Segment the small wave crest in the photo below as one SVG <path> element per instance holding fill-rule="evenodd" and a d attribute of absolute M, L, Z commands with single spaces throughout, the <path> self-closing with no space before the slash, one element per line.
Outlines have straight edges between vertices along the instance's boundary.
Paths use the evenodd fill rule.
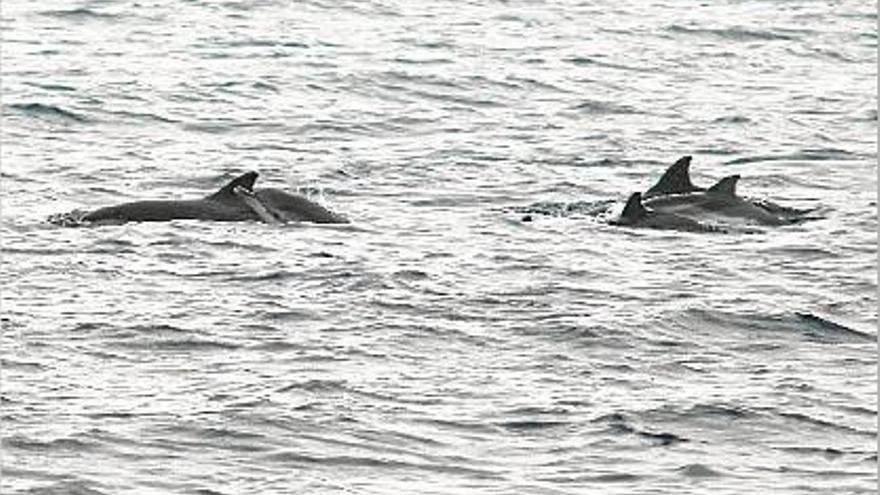
<path fill-rule="evenodd" d="M 69 212 L 53 214 L 47 217 L 47 221 L 52 224 L 64 227 L 77 227 L 86 225 L 88 223 L 84 219 L 89 212 L 85 210 L 77 209 Z"/>
<path fill-rule="evenodd" d="M 835 149 L 805 149 L 789 154 L 769 155 L 761 155 L 749 156 L 730 160 L 724 163 L 726 165 L 736 165 L 761 162 L 778 161 L 813 161 L 836 160 L 853 160 L 859 157 L 853 153 L 845 150 Z"/>
<path fill-rule="evenodd" d="M 577 66 L 592 66 L 631 71 L 637 71 L 642 72 L 648 70 L 646 69 L 611 62 L 607 62 L 596 57 L 576 56 L 568 59 L 565 61 Z"/>
<path fill-rule="evenodd" d="M 682 34 L 713 37 L 736 41 L 762 41 L 785 40 L 792 40 L 796 39 L 793 33 L 787 33 L 779 31 L 747 29 L 740 27 L 718 28 L 695 28 L 676 25 L 668 26 L 667 31 L 677 34 Z"/>
<path fill-rule="evenodd" d="M 9 108 L 31 117 L 61 121 L 82 123 L 86 123 L 90 121 L 88 118 L 75 112 L 65 109 L 58 105 L 39 103 L 15 103 L 7 105 Z"/>
<path fill-rule="evenodd" d="M 594 422 L 607 424 L 609 433 L 620 435 L 634 435 L 643 441 L 651 445 L 658 446 L 666 446 L 689 441 L 688 439 L 673 433 L 665 432 L 656 432 L 636 427 L 628 417 L 620 413 L 612 413 L 595 419 Z"/>
<path fill-rule="evenodd" d="M 797 312 L 785 314 L 734 313 L 715 310 L 689 309 L 679 317 L 679 322 L 693 328 L 711 328 L 715 331 L 728 336 L 737 331 L 752 334 L 756 332 L 764 333 L 767 337 L 791 335 L 800 335 L 809 339 L 824 343 L 863 342 L 874 341 L 875 337 L 868 333 L 853 329 L 807 312 Z"/>
<path fill-rule="evenodd" d="M 119 18 L 119 15 L 96 11 L 85 7 L 81 7 L 77 8 L 69 9 L 47 10 L 40 13 L 44 16 L 64 19 L 79 20 L 111 20 Z"/>
<path fill-rule="evenodd" d="M 95 444 L 87 442 L 74 438 L 59 438 L 51 440 L 38 440 L 29 438 L 19 435 L 14 436 L 3 439 L 2 444 L 5 450 L 21 450 L 41 452 L 54 452 L 58 451 L 71 452 L 87 452 L 96 450 L 97 446 Z"/>
<path fill-rule="evenodd" d="M 599 201 L 577 201 L 568 203 L 564 202 L 552 202 L 544 201 L 525 206 L 510 207 L 510 211 L 527 217 L 531 217 L 535 215 L 550 217 L 568 217 L 575 216 L 600 217 L 608 214 L 613 208 L 615 200 L 601 200 Z"/>
<path fill-rule="evenodd" d="M 696 463 L 694 464 L 690 464 L 683 466 L 678 469 L 679 473 L 686 477 L 693 478 L 704 478 L 721 476 L 721 473 L 703 464 Z"/>
<path fill-rule="evenodd" d="M 822 340 L 828 340 L 851 339 L 867 341 L 874 341 L 875 337 L 867 333 L 847 327 L 811 313 L 806 313 L 796 312 L 795 315 L 802 323 L 801 327 L 807 335 L 815 337 Z"/>
<path fill-rule="evenodd" d="M 586 100 L 572 108 L 581 113 L 596 115 L 627 114 L 639 114 L 644 113 L 637 109 L 627 105 L 622 105 L 595 100 Z"/>

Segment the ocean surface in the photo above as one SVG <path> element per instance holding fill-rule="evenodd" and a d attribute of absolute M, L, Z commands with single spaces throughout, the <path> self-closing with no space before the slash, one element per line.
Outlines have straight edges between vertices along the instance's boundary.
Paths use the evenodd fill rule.
<path fill-rule="evenodd" d="M 458 0 L 51 1 L 2 1 L 2 494 L 713 494 L 870 494 L 877 489 L 877 19 L 875 2 L 795 0 L 688 1 Z M 643 230 L 608 225 L 629 194 L 649 188 L 670 163 L 691 154 L 693 182 L 705 186 L 726 175 L 741 174 L 740 194 L 814 212 L 808 222 L 723 235 Z M 249 169 L 261 173 L 257 184 L 302 192 L 352 220 L 336 226 L 188 221 L 65 228 L 46 222 L 50 215 L 137 200 L 202 197 Z"/>

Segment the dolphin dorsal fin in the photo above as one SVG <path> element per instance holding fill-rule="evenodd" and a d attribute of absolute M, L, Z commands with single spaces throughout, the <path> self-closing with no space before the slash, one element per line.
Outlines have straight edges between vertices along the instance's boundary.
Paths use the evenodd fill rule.
<path fill-rule="evenodd" d="M 642 203 L 642 196 L 640 192 L 634 192 L 629 198 L 621 214 L 622 218 L 635 220 L 647 214 L 647 210 Z"/>
<path fill-rule="evenodd" d="M 683 156 L 667 169 L 663 175 L 654 186 L 647 190 L 644 196 L 647 198 L 654 196 L 670 194 L 683 194 L 703 190 L 693 185 L 690 179 L 689 172 L 689 168 L 692 158 L 691 156 Z"/>
<path fill-rule="evenodd" d="M 228 198 L 234 198 L 235 194 L 234 190 L 238 187 L 242 187 L 246 190 L 252 190 L 255 182 L 259 174 L 253 170 L 237 177 L 225 185 L 219 190 L 207 198 L 217 200 Z"/>
<path fill-rule="evenodd" d="M 717 183 L 710 188 L 709 188 L 707 192 L 731 197 L 735 197 L 736 193 L 736 185 L 740 177 L 739 173 L 734 175 L 728 176 L 723 178 Z"/>

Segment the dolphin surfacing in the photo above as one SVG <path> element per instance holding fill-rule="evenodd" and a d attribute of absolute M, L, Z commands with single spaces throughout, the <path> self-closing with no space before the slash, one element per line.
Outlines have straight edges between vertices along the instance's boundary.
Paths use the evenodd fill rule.
<path fill-rule="evenodd" d="M 635 192 L 629 198 L 620 216 L 609 223 L 613 225 L 668 230 L 674 230 L 692 232 L 725 232 L 721 228 L 711 225 L 703 224 L 686 216 L 670 212 L 664 212 L 646 208 L 642 200 L 641 192 Z"/>
<path fill-rule="evenodd" d="M 683 156 L 670 166 L 656 183 L 644 193 L 643 198 L 646 201 L 656 198 L 671 195 L 682 195 L 706 192 L 710 189 L 694 185 L 690 179 L 689 168 L 692 160 L 692 156 Z M 815 210 L 815 208 L 805 209 L 783 206 L 766 199 L 740 198 L 752 205 L 765 211 L 768 215 L 776 217 L 786 223 L 802 220 L 808 214 Z M 763 222 L 772 225 L 772 221 Z"/>
<path fill-rule="evenodd" d="M 645 205 L 659 212 L 677 214 L 697 219 L 718 220 L 729 221 L 734 220 L 751 224 L 771 226 L 776 226 L 790 224 L 791 220 L 773 214 L 768 210 L 757 205 L 736 195 L 736 186 L 741 176 L 737 174 L 723 178 L 719 182 L 703 192 L 692 192 L 688 194 L 673 194 L 655 197 L 645 201 Z"/>
<path fill-rule="evenodd" d="M 119 224 L 129 222 L 148 222 L 187 219 L 217 221 L 263 221 L 269 223 L 304 222 L 321 223 L 348 223 L 345 218 L 302 196 L 285 192 L 278 189 L 253 189 L 259 173 L 251 171 L 237 177 L 212 194 L 201 199 L 178 200 L 154 200 L 136 201 L 98 209 L 87 213 L 78 219 L 81 223 L 92 224 Z M 50 217 L 50 221 L 61 216 Z"/>
<path fill-rule="evenodd" d="M 807 219 L 805 214 L 811 211 L 782 206 L 767 200 L 756 200 L 738 196 L 736 188 L 741 176 L 737 174 L 724 177 L 709 189 L 693 185 L 689 175 L 691 156 L 683 156 L 668 168 L 655 185 L 643 194 L 635 193 L 630 196 L 620 216 L 609 223 L 615 225 L 699 232 L 728 232 L 732 229 L 739 232 L 755 232 L 750 226 L 776 226 L 787 225 Z"/>

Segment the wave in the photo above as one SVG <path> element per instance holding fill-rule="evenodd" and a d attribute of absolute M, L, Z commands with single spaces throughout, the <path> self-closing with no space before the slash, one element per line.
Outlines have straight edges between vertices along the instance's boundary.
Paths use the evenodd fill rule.
<path fill-rule="evenodd" d="M 804 313 L 796 312 L 795 315 L 804 324 L 801 328 L 806 334 L 822 340 L 828 340 L 845 339 L 861 341 L 868 341 L 872 342 L 876 340 L 875 336 L 834 322 L 811 313 Z"/>
<path fill-rule="evenodd" d="M 797 35 L 809 35 L 809 31 L 779 30 L 774 31 L 768 30 L 760 30 L 748 29 L 740 27 L 718 28 L 692 28 L 675 24 L 666 28 L 667 31 L 677 34 L 681 34 L 713 37 L 736 41 L 775 41 L 779 40 L 784 41 L 797 39 Z"/>
<path fill-rule="evenodd" d="M 241 348 L 242 345 L 229 342 L 225 342 L 217 340 L 201 339 L 193 337 L 176 339 L 144 339 L 132 341 L 120 341 L 115 344 L 116 347 L 139 350 L 191 351 L 231 350 Z"/>
<path fill-rule="evenodd" d="M 97 484 L 93 482 L 75 479 L 71 480 L 67 480 L 55 483 L 51 485 L 32 487 L 26 491 L 16 492 L 31 495 L 57 495 L 61 494 L 70 495 L 103 495 L 113 493 L 101 491 L 96 488 Z M 4 466 L 4 475 L 7 470 Z"/>
<path fill-rule="evenodd" d="M 644 68 L 631 66 L 609 62 L 606 62 L 593 57 L 579 56 L 566 59 L 565 61 L 577 66 L 594 66 L 608 68 L 631 71 L 646 72 L 649 68 Z"/>
<path fill-rule="evenodd" d="M 651 445 L 660 446 L 666 446 L 689 441 L 689 439 L 673 433 L 663 432 L 656 432 L 635 427 L 628 417 L 621 413 L 611 413 L 592 420 L 595 423 L 606 423 L 608 432 L 617 435 L 634 435 L 643 441 Z"/>
<path fill-rule="evenodd" d="M 876 337 L 869 333 L 853 329 L 807 312 L 799 312 L 775 314 L 763 314 L 751 312 L 735 313 L 715 310 L 697 309 L 688 309 L 678 319 L 678 323 L 683 324 L 688 328 L 708 328 L 720 334 L 731 336 L 731 332 L 736 331 L 752 333 L 761 331 L 768 337 L 801 336 L 818 342 L 830 344 L 848 342 L 852 343 L 863 342 L 874 342 Z M 743 345 L 754 345 L 757 343 L 744 341 Z"/>
<path fill-rule="evenodd" d="M 41 15 L 50 17 L 66 19 L 81 20 L 112 20 L 119 19 L 121 15 L 100 12 L 84 7 L 78 7 L 80 8 L 53 10 L 49 10 L 40 12 Z"/>
<path fill-rule="evenodd" d="M 31 82 L 26 82 L 27 85 L 51 91 L 73 92 L 78 90 L 75 87 L 66 85 L 49 83 Z"/>
<path fill-rule="evenodd" d="M 8 105 L 8 108 L 18 111 L 32 117 L 58 120 L 81 123 L 89 123 L 90 119 L 80 114 L 57 105 L 38 103 L 14 103 Z"/>
<path fill-rule="evenodd" d="M 496 425 L 507 430 L 524 433 L 526 433 L 538 430 L 551 429 L 562 427 L 570 425 L 570 423 L 565 421 L 539 420 L 520 420 L 516 421 L 507 421 L 496 423 Z"/>
<path fill-rule="evenodd" d="M 107 114 L 127 120 L 132 120 L 153 123 L 161 123 L 174 124 L 181 123 L 181 121 L 171 118 L 152 113 L 146 112 L 120 111 L 111 111 Z"/>
<path fill-rule="evenodd" d="M 291 464 L 304 467 L 316 465 L 331 467 L 363 467 L 373 469 L 388 469 L 389 471 L 408 470 L 433 473 L 464 475 L 478 477 L 482 479 L 494 478 L 499 477 L 495 472 L 470 467 L 454 465 L 448 462 L 426 463 L 410 462 L 386 458 L 379 458 L 343 455 L 330 455 L 320 456 L 290 451 L 269 454 L 266 459 L 274 463 Z"/>
<path fill-rule="evenodd" d="M 739 158 L 724 162 L 725 165 L 735 165 L 760 162 L 777 161 L 813 161 L 836 160 L 854 160 L 860 158 L 858 154 L 844 150 L 838 149 L 805 149 L 789 154 L 767 155 L 758 155 Z"/>
<path fill-rule="evenodd" d="M 105 327 L 95 326 L 102 332 L 102 337 L 110 346 L 118 348 L 140 350 L 195 351 L 217 351 L 237 349 L 242 348 L 242 344 L 206 337 L 199 337 L 197 331 L 165 324 L 152 324 L 121 327 Z"/>
<path fill-rule="evenodd" d="M 276 40 L 268 39 L 243 39 L 239 40 L 224 41 L 222 40 L 209 40 L 205 45 L 196 45 L 195 48 L 217 48 L 219 47 L 240 48 L 310 48 L 309 44 L 304 42 Z"/>
<path fill-rule="evenodd" d="M 833 430 L 840 433 L 860 435 L 866 438 L 876 438 L 877 434 L 876 429 L 861 429 L 857 427 L 848 425 L 798 412 L 789 412 L 781 411 L 776 413 L 779 417 L 784 419 L 791 423 L 790 427 L 795 430 L 802 431 L 807 427 L 823 430 Z"/>
<path fill-rule="evenodd" d="M 553 202 L 545 201 L 537 202 L 530 205 L 511 207 L 509 210 L 515 213 L 525 215 L 537 215 L 553 217 L 565 217 L 576 216 L 599 217 L 609 213 L 613 208 L 617 201 L 615 200 L 600 200 L 596 201 Z"/>
<path fill-rule="evenodd" d="M 608 102 L 604 102 L 595 100 L 587 100 L 573 107 L 573 109 L 583 113 L 594 115 L 625 114 L 642 114 L 643 112 L 627 105 L 620 105 Z"/>
<path fill-rule="evenodd" d="M 683 476 L 693 478 L 700 478 L 717 477 L 722 476 L 722 474 L 708 466 L 698 463 L 681 466 L 677 471 Z"/>
<path fill-rule="evenodd" d="M 720 124 L 748 124 L 753 121 L 747 117 L 740 115 L 733 115 L 731 116 L 727 116 L 719 117 L 713 120 L 713 123 Z"/>
<path fill-rule="evenodd" d="M 89 452 L 94 451 L 99 447 L 95 444 L 86 442 L 73 438 L 60 438 L 46 441 L 33 439 L 17 435 L 2 439 L 2 443 L 4 450 L 21 450 L 43 452 L 63 451 L 82 452 Z"/>

